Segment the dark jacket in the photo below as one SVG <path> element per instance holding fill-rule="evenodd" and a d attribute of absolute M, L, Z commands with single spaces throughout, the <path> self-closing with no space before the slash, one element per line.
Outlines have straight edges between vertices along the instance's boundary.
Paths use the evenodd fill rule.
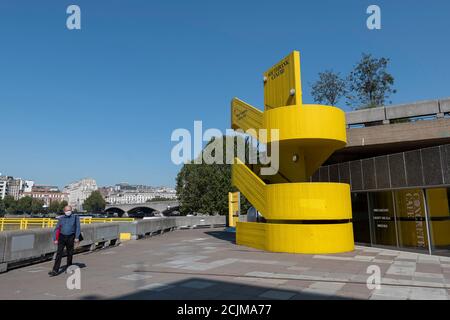
<path fill-rule="evenodd" d="M 81 233 L 80 222 L 79 216 L 73 213 L 69 216 L 63 215 L 58 220 L 58 222 L 52 234 L 53 239 L 55 242 L 56 238 L 56 229 L 57 231 L 59 227 L 60 229 L 60 234 L 68 236 L 69 235 L 75 234 L 75 239 L 79 239 L 80 233 Z"/>

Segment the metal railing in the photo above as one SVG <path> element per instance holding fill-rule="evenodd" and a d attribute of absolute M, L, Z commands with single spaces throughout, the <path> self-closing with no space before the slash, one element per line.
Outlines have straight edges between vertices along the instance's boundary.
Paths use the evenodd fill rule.
<path fill-rule="evenodd" d="M 58 220 L 53 218 L 0 218 L 0 231 L 11 230 L 25 230 L 33 228 L 52 228 L 56 226 Z M 86 218 L 80 217 L 80 224 L 104 223 L 117 222 L 132 222 L 136 220 L 133 218 Z"/>

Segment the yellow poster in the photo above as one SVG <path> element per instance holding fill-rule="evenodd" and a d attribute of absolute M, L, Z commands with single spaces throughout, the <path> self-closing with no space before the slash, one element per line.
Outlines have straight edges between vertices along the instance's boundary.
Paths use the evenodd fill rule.
<path fill-rule="evenodd" d="M 229 192 L 228 196 L 229 202 L 229 213 L 228 226 L 231 227 L 236 227 L 236 222 L 238 221 L 240 212 L 240 192 Z"/>
<path fill-rule="evenodd" d="M 448 247 L 450 244 L 450 208 L 449 193 L 448 188 L 437 188 L 435 189 L 428 189 L 426 192 L 427 195 L 428 211 L 430 219 L 430 230 L 432 242 L 433 246 L 438 247 Z"/>
<path fill-rule="evenodd" d="M 423 191 L 420 189 L 411 189 L 409 190 L 401 190 L 395 192 L 397 209 L 397 217 L 399 233 L 399 243 L 401 247 L 428 248 L 428 243 L 427 228 L 426 224 L 424 198 Z"/>

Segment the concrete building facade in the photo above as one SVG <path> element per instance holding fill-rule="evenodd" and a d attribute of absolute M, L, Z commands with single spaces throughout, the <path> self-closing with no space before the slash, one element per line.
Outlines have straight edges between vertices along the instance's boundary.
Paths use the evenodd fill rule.
<path fill-rule="evenodd" d="M 16 179 L 12 178 L 7 180 L 7 194 L 17 200 L 19 199 L 22 192 L 22 189 L 24 180 L 23 180 L 19 178 Z"/>
<path fill-rule="evenodd" d="M 6 194 L 7 188 L 7 184 L 6 180 L 0 180 L 0 199 L 4 199 L 7 193 Z"/>
<path fill-rule="evenodd" d="M 0 196 L 2 199 L 7 195 L 12 197 L 16 200 L 18 200 L 21 196 L 24 191 L 24 189 L 29 185 L 26 183 L 32 183 L 32 181 L 27 181 L 20 178 L 15 178 L 11 176 L 0 176 Z"/>
<path fill-rule="evenodd" d="M 144 203 L 151 200 L 157 198 L 176 199 L 176 192 L 119 192 L 117 193 L 113 193 L 106 197 L 106 202 L 110 204 L 131 204 Z"/>
<path fill-rule="evenodd" d="M 34 199 L 44 200 L 44 206 L 48 207 L 53 202 L 57 202 L 68 201 L 69 197 L 68 193 L 61 192 L 58 187 L 52 186 L 42 186 L 36 185 L 38 186 L 34 186 L 30 192 L 23 192 L 21 197 L 25 197 L 28 196 Z"/>
<path fill-rule="evenodd" d="M 91 178 L 86 178 L 81 180 L 74 182 L 70 184 L 64 188 L 63 192 L 67 194 L 68 198 L 68 203 L 72 206 L 74 210 L 83 211 L 83 204 L 86 199 L 92 194 L 92 192 L 98 190 L 97 184 L 95 180 Z"/>
<path fill-rule="evenodd" d="M 166 187 L 156 187 L 145 185 L 131 185 L 127 183 L 121 183 L 114 186 L 104 187 L 99 189 L 103 196 L 105 200 L 108 204 L 133 204 L 144 203 L 153 199 L 158 198 L 172 199 L 176 199 L 176 190 L 172 188 Z"/>
<path fill-rule="evenodd" d="M 35 184 L 35 182 L 31 180 L 25 180 L 23 186 L 23 192 L 32 192 L 33 188 Z"/>
<path fill-rule="evenodd" d="M 446 255 L 450 255 L 450 102 L 450 98 L 388 107 L 377 108 L 347 113 L 347 146 L 335 152 L 327 161 L 311 178 L 311 182 L 335 182 L 348 183 L 351 188 L 354 236 L 355 242 L 376 247 L 393 247 L 398 249 Z"/>

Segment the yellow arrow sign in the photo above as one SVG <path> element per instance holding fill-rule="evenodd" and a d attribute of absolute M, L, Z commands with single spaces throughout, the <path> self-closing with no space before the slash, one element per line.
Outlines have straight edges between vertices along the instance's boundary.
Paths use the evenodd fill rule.
<path fill-rule="evenodd" d="M 301 78 L 300 77 L 300 55 L 298 51 L 294 51 L 264 73 L 264 102 L 266 111 L 274 108 L 293 105 L 302 106 Z"/>

